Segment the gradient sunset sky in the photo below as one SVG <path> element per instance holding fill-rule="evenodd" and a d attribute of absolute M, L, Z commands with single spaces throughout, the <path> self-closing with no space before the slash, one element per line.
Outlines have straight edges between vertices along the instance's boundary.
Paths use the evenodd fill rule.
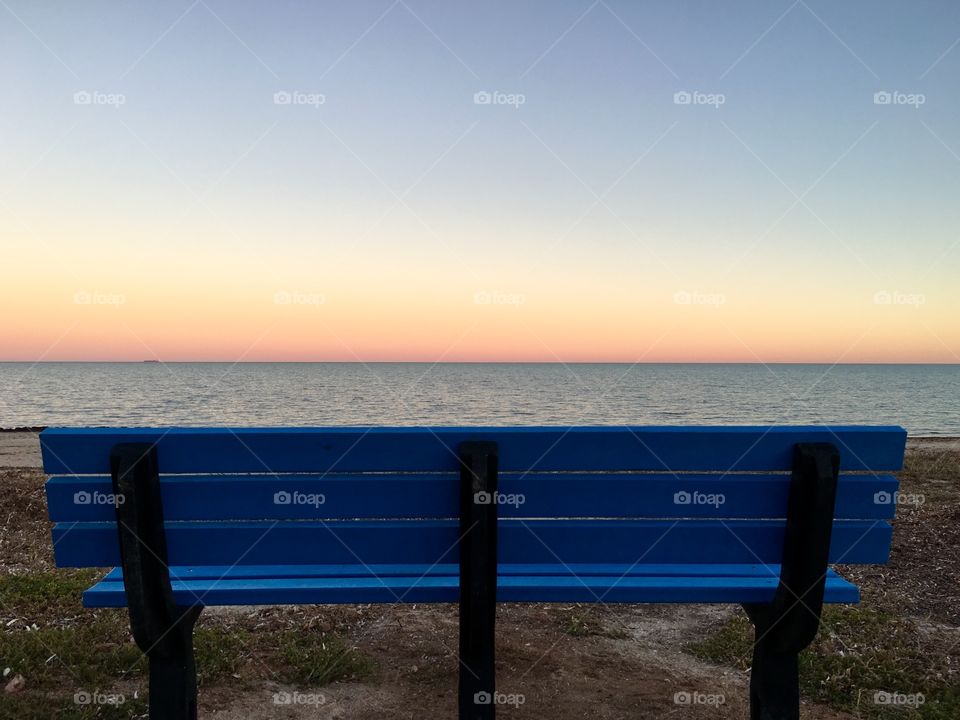
<path fill-rule="evenodd" d="M 0 15 L 0 360 L 243 360 L 960 362 L 960 4 L 943 2 L 509 2 L 176 2 L 42 3 L 2 0 Z"/>

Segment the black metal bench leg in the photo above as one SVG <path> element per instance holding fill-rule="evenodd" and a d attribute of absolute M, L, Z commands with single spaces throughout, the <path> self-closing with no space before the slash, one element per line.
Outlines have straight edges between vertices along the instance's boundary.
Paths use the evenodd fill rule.
<path fill-rule="evenodd" d="M 799 692 L 798 653 L 778 652 L 766 638 L 757 639 L 754 647 L 750 686 L 751 720 L 799 720 Z"/>
<path fill-rule="evenodd" d="M 149 711 L 151 719 L 197 720 L 197 694 L 196 671 L 192 638 L 193 626 L 201 611 L 200 607 L 178 608 L 182 615 L 170 630 L 170 635 L 176 639 L 161 651 L 157 648 L 148 651 L 149 667 Z"/>
<path fill-rule="evenodd" d="M 149 707 L 151 720 L 197 720 L 196 673 L 192 639 L 193 627 L 203 607 L 178 607 L 174 601 L 168 570 L 159 474 L 156 450 L 151 444 L 123 443 L 115 446 L 111 454 L 111 472 L 114 491 L 117 498 L 116 513 L 123 577 L 132 634 L 137 645 L 148 657 L 150 669 Z"/>
<path fill-rule="evenodd" d="M 767 604 L 743 605 L 756 630 L 750 688 L 751 720 L 799 720 L 799 698 L 798 654 L 813 641 L 819 628 L 828 563 L 839 467 L 839 452 L 829 443 L 798 444 L 795 448 L 786 523 L 780 581 L 773 601 Z"/>
<path fill-rule="evenodd" d="M 497 573 L 497 445 L 492 442 L 464 442 L 458 449 L 461 466 L 460 571 L 460 600 L 459 681 L 458 700 L 460 720 L 492 720 L 495 716 L 495 624 Z"/>

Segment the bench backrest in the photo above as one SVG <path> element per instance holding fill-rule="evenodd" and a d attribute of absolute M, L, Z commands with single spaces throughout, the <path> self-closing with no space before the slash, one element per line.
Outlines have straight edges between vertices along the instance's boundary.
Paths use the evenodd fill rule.
<path fill-rule="evenodd" d="M 57 565 L 73 567 L 108 567 L 120 562 L 110 475 L 110 453 L 117 443 L 146 442 L 155 444 L 160 473 L 169 564 L 177 566 L 311 564 L 367 565 L 457 563 L 460 470 L 456 449 L 463 440 L 496 441 L 499 455 L 499 528 L 498 559 L 501 564 L 689 563 L 726 564 L 780 563 L 793 450 L 796 443 L 829 442 L 839 451 L 841 465 L 829 562 L 884 563 L 888 557 L 897 480 L 890 473 L 902 467 L 906 434 L 900 427 L 815 427 L 335 428 L 176 428 L 166 429 L 50 428 L 40 434 L 48 497 Z"/>

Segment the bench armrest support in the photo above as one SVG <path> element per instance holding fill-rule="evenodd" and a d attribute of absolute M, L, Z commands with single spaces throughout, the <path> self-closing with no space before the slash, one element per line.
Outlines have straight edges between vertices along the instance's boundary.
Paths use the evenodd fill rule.
<path fill-rule="evenodd" d="M 774 647 L 781 652 L 799 652 L 814 639 L 819 625 L 827 572 L 839 466 L 839 453 L 831 443 L 796 444 L 789 494 L 780 581 L 773 601 L 765 605 L 744 606 L 749 615 L 774 641 Z"/>
<path fill-rule="evenodd" d="M 832 443 L 805 443 L 795 445 L 789 494 L 780 581 L 773 601 L 767 604 L 743 605 L 755 628 L 754 659 L 751 678 L 751 719 L 756 720 L 792 720 L 799 717 L 798 655 L 816 636 L 822 611 L 839 470 L 839 453 Z"/>
<path fill-rule="evenodd" d="M 132 634 L 137 645 L 150 659 L 150 717 L 177 720 L 195 720 L 197 709 L 196 673 L 192 640 L 193 628 L 202 606 L 178 607 L 174 601 L 169 575 L 156 448 L 149 443 L 121 443 L 113 447 L 110 460 L 112 482 L 116 501 L 116 514 L 124 587 L 126 594 Z"/>
<path fill-rule="evenodd" d="M 498 464 L 497 445 L 493 442 L 463 442 L 458 449 L 460 468 L 460 559 L 459 720 L 492 720 L 495 716 L 495 629 L 497 574 L 497 490 Z"/>

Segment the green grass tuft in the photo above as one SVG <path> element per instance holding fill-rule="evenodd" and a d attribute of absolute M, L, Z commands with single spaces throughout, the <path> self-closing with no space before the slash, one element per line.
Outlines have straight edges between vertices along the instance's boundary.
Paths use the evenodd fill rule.
<path fill-rule="evenodd" d="M 15 609 L 17 615 L 29 622 L 33 622 L 35 618 L 48 617 L 62 619 L 90 613 L 80 607 L 80 599 L 82 592 L 95 583 L 103 575 L 102 571 L 85 569 L 79 570 L 72 569 L 21 575 L 12 575 L 0 576 L 0 597 L 3 601 L 0 611 L 5 614 Z"/>
<path fill-rule="evenodd" d="M 279 676 L 286 682 L 306 686 L 320 686 L 339 680 L 363 678 L 373 672 L 374 666 L 372 661 L 347 644 L 337 635 L 314 630 L 291 630 L 281 633 L 278 652 L 283 664 L 278 669 Z"/>
<path fill-rule="evenodd" d="M 875 609 L 855 606 L 832 606 L 824 609 L 823 620 L 817 639 L 800 657 L 800 675 L 801 693 L 806 698 L 868 719 L 903 718 L 907 709 L 875 704 L 874 692 L 882 692 L 924 696 L 924 702 L 909 714 L 924 720 L 943 720 L 960 717 L 960 687 L 948 679 L 950 658 L 922 646 L 917 628 L 912 622 Z M 708 639 L 688 646 L 689 652 L 702 659 L 747 670 L 752 662 L 753 626 L 742 612 L 738 612 L 722 629 Z"/>
<path fill-rule="evenodd" d="M 144 698 L 136 698 L 126 697 L 124 703 L 117 705 L 81 705 L 76 703 L 72 697 L 48 697 L 38 698 L 33 695 L 9 695 L 0 699 L 0 720 L 67 720 L 127 720 L 146 717 L 148 710 L 147 703 Z"/>
<path fill-rule="evenodd" d="M 246 648 L 255 646 L 256 640 L 251 633 L 244 630 L 231 630 L 208 628 L 196 628 L 194 632 L 194 650 L 199 685 L 207 684 L 228 675 L 238 674 L 246 656 Z"/>
<path fill-rule="evenodd" d="M 64 628 L 42 628 L 35 631 L 19 630 L 0 634 L 0 665 L 11 668 L 12 674 L 21 674 L 34 686 L 90 688 L 107 687 L 122 676 L 136 677 L 142 670 L 141 652 L 129 639 L 128 634 L 121 624 L 107 620 Z"/>

